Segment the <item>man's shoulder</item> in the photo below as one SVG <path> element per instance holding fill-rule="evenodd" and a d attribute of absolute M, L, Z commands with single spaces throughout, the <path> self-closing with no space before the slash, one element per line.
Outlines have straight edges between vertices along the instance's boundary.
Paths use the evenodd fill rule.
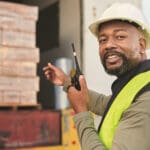
<path fill-rule="evenodd" d="M 143 88 L 139 91 L 135 98 L 135 99 L 139 99 L 137 98 L 141 96 L 144 97 L 141 95 L 145 95 L 145 94 L 150 96 L 150 83 L 148 84 Z"/>

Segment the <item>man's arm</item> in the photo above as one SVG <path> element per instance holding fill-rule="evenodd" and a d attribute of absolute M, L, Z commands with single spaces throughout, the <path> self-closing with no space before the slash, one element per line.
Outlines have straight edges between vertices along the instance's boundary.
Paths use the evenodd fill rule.
<path fill-rule="evenodd" d="M 101 149 L 102 150 L 106 150 L 105 146 L 101 143 L 99 138 L 97 130 L 95 128 L 93 114 L 94 113 L 98 115 L 102 115 L 111 96 L 106 96 L 102 94 L 100 94 L 94 91 L 90 90 L 89 89 L 89 94 L 90 98 L 89 103 L 89 112 L 83 112 L 76 115 L 75 114 L 74 121 L 75 123 L 78 131 L 79 139 L 81 144 L 82 150 L 99 150 L 100 147 Z"/>
<path fill-rule="evenodd" d="M 149 110 L 150 102 L 149 98 L 150 96 L 150 91 L 146 92 L 145 92 L 137 98 L 135 102 L 125 111 L 119 124 L 116 130 L 113 141 L 112 146 L 110 150 L 143 150 L 148 150 L 150 149 L 150 145 L 149 141 L 150 137 L 150 108 Z M 77 129 L 82 150 L 106 150 L 105 146 L 102 144 L 99 138 L 98 133 L 94 126 L 94 121 L 92 116 L 90 112 L 83 112 L 76 115 L 75 114 L 74 121 Z"/>
<path fill-rule="evenodd" d="M 77 129 L 79 140 L 81 145 L 81 149 L 84 150 L 106 150 L 105 147 L 100 141 L 97 130 L 95 128 L 94 124 L 94 120 L 91 112 L 83 112 L 81 113 L 80 113 L 74 116 L 74 121 Z"/>

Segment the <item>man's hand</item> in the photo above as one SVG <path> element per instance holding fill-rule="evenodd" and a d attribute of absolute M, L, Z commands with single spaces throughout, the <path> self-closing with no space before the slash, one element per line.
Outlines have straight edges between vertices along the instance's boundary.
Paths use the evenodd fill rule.
<path fill-rule="evenodd" d="M 67 95 L 71 105 L 72 105 L 73 108 L 76 113 L 78 113 L 88 111 L 89 95 L 88 90 L 85 79 L 83 75 L 80 75 L 79 80 L 81 88 L 81 90 L 80 91 L 75 88 L 76 87 L 71 86 L 68 90 Z"/>
<path fill-rule="evenodd" d="M 78 113 L 88 111 L 89 94 L 88 91 L 85 79 L 83 75 L 80 75 L 79 77 L 79 81 L 81 88 L 81 90 L 77 90 L 73 85 L 69 86 L 69 89 L 67 91 L 67 95 L 70 102 L 70 103 L 77 114 Z M 55 66 L 50 63 L 49 62 L 47 66 L 43 68 L 43 70 L 47 79 L 48 80 L 52 83 L 56 85 L 63 86 L 64 86 L 64 84 L 68 77 L 61 69 Z"/>
<path fill-rule="evenodd" d="M 48 65 L 43 68 L 43 70 L 47 79 L 48 80 L 52 83 L 56 85 L 63 86 L 65 82 L 66 81 L 68 76 L 64 73 L 64 71 L 59 68 L 55 66 L 50 63 L 48 63 Z"/>

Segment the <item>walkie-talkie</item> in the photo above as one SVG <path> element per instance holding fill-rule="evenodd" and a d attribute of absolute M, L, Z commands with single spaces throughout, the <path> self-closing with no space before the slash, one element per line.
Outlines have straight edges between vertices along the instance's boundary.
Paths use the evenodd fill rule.
<path fill-rule="evenodd" d="M 81 88 L 79 82 L 79 76 L 83 74 L 82 73 L 80 69 L 76 54 L 75 48 L 73 42 L 72 44 L 73 54 L 76 68 L 71 70 L 70 74 L 71 80 L 72 83 L 77 90 L 81 90 Z"/>

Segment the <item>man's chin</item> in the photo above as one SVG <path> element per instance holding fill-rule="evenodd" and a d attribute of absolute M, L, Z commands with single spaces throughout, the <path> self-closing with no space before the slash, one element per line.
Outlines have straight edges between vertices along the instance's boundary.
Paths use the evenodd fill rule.
<path fill-rule="evenodd" d="M 122 64 L 118 65 L 108 65 L 104 68 L 107 68 L 105 69 L 109 71 L 107 72 L 114 72 L 116 70 L 120 69 L 122 66 Z"/>
<path fill-rule="evenodd" d="M 110 75 L 120 76 L 121 75 L 125 72 L 126 68 L 125 70 L 124 66 L 120 65 L 122 66 L 108 68 L 105 68 L 105 71 Z"/>
<path fill-rule="evenodd" d="M 118 73 L 116 69 L 114 70 L 115 69 L 112 70 L 108 69 L 110 70 L 106 69 L 105 68 L 106 73 L 110 74 L 108 75 L 113 75 L 117 76 Z"/>
<path fill-rule="evenodd" d="M 105 70 L 108 74 L 118 76 L 118 77 L 122 75 L 129 70 L 129 64 L 128 60 L 125 56 L 120 54 L 121 55 L 119 55 L 121 59 L 119 60 L 121 61 L 116 61 L 118 62 L 111 64 L 113 63 L 108 63 L 107 61 L 103 61 L 103 65 Z"/>

